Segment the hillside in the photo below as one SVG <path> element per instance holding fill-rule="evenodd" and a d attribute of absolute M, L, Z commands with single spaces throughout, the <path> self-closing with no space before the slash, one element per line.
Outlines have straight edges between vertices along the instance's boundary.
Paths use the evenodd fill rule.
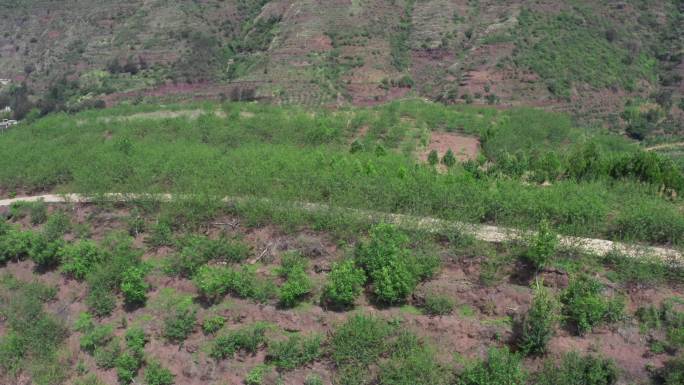
<path fill-rule="evenodd" d="M 619 130 L 628 129 L 633 136 L 679 132 L 682 126 L 682 24 L 681 0 L 657 1 L 635 0 L 603 2 L 588 1 L 412 0 L 246 0 L 174 2 L 165 0 L 103 1 L 26 1 L 4 0 L 0 2 L 0 78 L 11 79 L 16 86 L 26 81 L 30 101 L 42 100 L 41 109 L 78 109 L 95 105 L 155 98 L 196 98 L 265 99 L 278 103 L 316 105 L 375 104 L 411 94 L 448 103 L 475 103 L 512 106 L 527 105 L 569 112 L 586 122 L 598 122 Z M 629 107 L 642 108 L 637 116 L 629 115 Z"/>

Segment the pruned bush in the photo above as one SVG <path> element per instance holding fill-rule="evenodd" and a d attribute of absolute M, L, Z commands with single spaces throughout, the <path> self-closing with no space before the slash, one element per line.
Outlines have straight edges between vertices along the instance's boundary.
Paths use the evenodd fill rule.
<path fill-rule="evenodd" d="M 564 355 L 559 365 L 552 360 L 545 361 L 544 366 L 535 379 L 535 384 L 542 385 L 574 385 L 578 384 L 587 385 L 612 385 L 616 384 L 619 377 L 619 372 L 614 362 L 611 360 L 591 355 L 585 356 L 581 356 L 575 352 L 571 352 Z"/>
<path fill-rule="evenodd" d="M 148 363 L 144 374 L 144 378 L 146 385 L 173 385 L 175 381 L 175 377 L 170 370 L 164 367 L 157 361 L 153 361 Z"/>
<path fill-rule="evenodd" d="M 603 285 L 595 279 L 585 276 L 581 276 L 578 278 L 572 279 L 568 287 L 561 295 L 561 302 L 563 305 L 563 314 L 568 322 L 576 331 L 579 335 L 589 332 L 596 326 L 604 322 L 615 322 L 623 317 L 624 309 L 624 303 L 621 298 L 609 298 L 604 295 L 603 290 Z"/>
<path fill-rule="evenodd" d="M 333 264 L 332 268 L 328 276 L 328 282 L 324 288 L 322 300 L 326 303 L 334 306 L 343 307 L 348 307 L 353 305 L 355 301 L 361 293 L 366 280 L 366 275 L 363 269 L 357 267 L 353 259 L 347 259 L 341 262 Z"/>
<path fill-rule="evenodd" d="M 425 298 L 424 306 L 423 307 L 426 314 L 433 316 L 440 316 L 447 315 L 452 313 L 455 305 L 454 300 L 450 297 L 443 295 L 438 295 L 430 293 Z"/>
<path fill-rule="evenodd" d="M 103 261 L 104 255 L 98 245 L 91 241 L 80 241 L 73 244 L 69 244 L 65 246 L 60 250 L 61 268 L 62 272 L 76 279 L 81 280 L 85 278 L 91 271 L 95 265 Z"/>
<path fill-rule="evenodd" d="M 264 323 L 259 322 L 238 330 L 231 331 L 214 339 L 209 353 L 211 357 L 218 360 L 233 357 L 235 353 L 241 350 L 251 353 L 255 353 L 266 341 L 265 333 L 268 329 L 268 325 Z"/>
<path fill-rule="evenodd" d="M 321 346 L 322 340 L 320 336 L 316 335 L 308 337 L 303 337 L 299 335 L 294 335 L 283 341 L 273 341 L 268 343 L 268 348 L 267 359 L 274 364 L 277 368 L 291 370 L 299 367 L 318 359 L 321 354 Z"/>
<path fill-rule="evenodd" d="M 510 385 L 525 385 L 527 380 L 527 373 L 523 370 L 521 357 L 516 354 L 512 353 L 506 348 L 489 350 L 486 361 L 481 361 L 468 365 L 462 373 L 457 378 L 456 385 L 499 385 L 503 384 Z"/>
<path fill-rule="evenodd" d="M 521 322 L 518 346 L 523 353 L 527 355 L 534 354 L 543 354 L 546 352 L 547 344 L 554 334 L 556 325 L 559 319 L 559 303 L 549 291 L 538 283 L 535 289 L 535 295 L 529 310 Z"/>

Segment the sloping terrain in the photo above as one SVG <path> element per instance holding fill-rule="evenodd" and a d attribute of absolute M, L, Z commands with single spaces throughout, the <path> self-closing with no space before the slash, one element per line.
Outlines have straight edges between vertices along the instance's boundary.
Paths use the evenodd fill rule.
<path fill-rule="evenodd" d="M 102 1 L 5 1 L 0 2 L 0 78 L 11 79 L 16 86 L 26 82 L 29 100 L 39 101 L 44 112 L 55 108 L 78 109 L 89 106 L 145 98 L 196 98 L 267 99 L 275 102 L 312 105 L 375 104 L 412 93 L 448 103 L 479 103 L 541 106 L 570 112 L 580 118 L 634 131 L 634 135 L 680 131 L 682 104 L 682 2 L 633 0 L 616 2 L 575 1 L 413 0 L 247 0 L 176 2 L 166 0 Z M 639 106 L 649 101 L 657 104 L 654 117 L 624 116 L 626 102 Z"/>

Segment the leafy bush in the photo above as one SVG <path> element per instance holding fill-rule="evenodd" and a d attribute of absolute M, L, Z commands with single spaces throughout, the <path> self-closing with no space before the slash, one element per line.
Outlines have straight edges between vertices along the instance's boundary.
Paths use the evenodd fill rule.
<path fill-rule="evenodd" d="M 321 355 L 321 344 L 322 340 L 320 336 L 302 337 L 298 335 L 294 335 L 283 341 L 277 341 L 269 342 L 268 347 L 268 352 L 267 356 L 268 360 L 274 363 L 277 368 L 290 370 L 297 368 L 315 360 Z"/>
<path fill-rule="evenodd" d="M 60 260 L 60 250 L 66 244 L 60 239 L 51 241 L 49 238 L 41 234 L 34 237 L 29 254 L 31 259 L 40 267 L 45 268 L 53 267 L 59 264 Z"/>
<path fill-rule="evenodd" d="M 238 330 L 231 331 L 214 339 L 210 352 L 211 357 L 217 359 L 223 359 L 232 357 L 237 351 L 242 350 L 252 353 L 256 352 L 261 345 L 265 343 L 266 339 L 265 334 L 268 329 L 268 325 L 264 323 L 258 322 L 254 324 Z"/>
<path fill-rule="evenodd" d="M 540 221 L 540 223 L 536 234 L 532 237 L 525 254 L 526 259 L 539 271 L 546 267 L 556 251 L 559 241 L 557 235 L 551 231 L 549 224 L 546 220 Z"/>
<path fill-rule="evenodd" d="M 137 375 L 139 370 L 142 365 L 142 357 L 136 354 L 128 352 L 125 352 L 120 355 L 116 361 L 116 372 L 120 383 L 126 385 L 132 383 Z"/>
<path fill-rule="evenodd" d="M 347 259 L 333 265 L 331 271 L 328 275 L 328 282 L 325 287 L 323 294 L 323 301 L 332 305 L 342 307 L 352 306 L 361 293 L 366 280 L 366 276 L 364 270 L 357 267 L 352 259 Z"/>
<path fill-rule="evenodd" d="M 177 343 L 183 342 L 194 329 L 196 321 L 196 310 L 190 303 L 181 303 L 176 306 L 164 320 L 163 330 L 163 334 L 165 338 L 172 342 Z"/>
<path fill-rule="evenodd" d="M 167 267 L 167 271 L 173 274 L 189 277 L 193 277 L 200 267 L 210 261 L 215 260 L 220 260 L 228 262 L 240 262 L 245 260 L 249 256 L 250 250 L 249 246 L 241 242 L 225 238 L 220 238 L 215 240 L 202 236 L 197 236 L 193 235 L 187 237 L 181 241 L 182 247 L 180 252 L 169 258 Z"/>
<path fill-rule="evenodd" d="M 281 304 L 286 307 L 291 307 L 295 305 L 305 296 L 310 293 L 312 286 L 311 281 L 306 271 L 308 267 L 308 262 L 299 255 L 295 254 L 290 254 L 283 257 L 283 261 L 279 270 L 279 274 L 287 280 L 284 283 L 280 288 L 279 299 Z"/>
<path fill-rule="evenodd" d="M 35 226 L 44 223 L 47 219 L 48 214 L 47 211 L 47 205 L 42 200 L 33 202 L 21 201 L 12 203 L 10 207 L 11 217 L 19 219 L 24 217 L 28 214 L 29 215 L 31 224 Z"/>
<path fill-rule="evenodd" d="M 671 359 L 666 362 L 662 368 L 656 371 L 654 376 L 658 383 L 665 385 L 681 385 L 684 381 L 684 355 L 680 354 L 678 357 Z"/>
<path fill-rule="evenodd" d="M 560 365 L 556 365 L 551 359 L 546 361 L 543 368 L 537 376 L 535 383 L 539 385 L 573 385 L 577 384 L 588 385 L 615 385 L 619 376 L 619 372 L 613 361 L 591 355 L 582 357 L 575 352 L 571 352 L 564 355 Z"/>
<path fill-rule="evenodd" d="M 264 379 L 270 368 L 266 365 L 261 364 L 256 366 L 250 370 L 245 379 L 245 385 L 259 385 L 263 384 Z"/>
<path fill-rule="evenodd" d="M 535 289 L 535 296 L 528 312 L 525 316 L 522 321 L 518 345 L 523 354 L 544 354 L 549 341 L 555 333 L 555 327 L 559 318 L 559 305 L 557 301 L 550 292 L 538 283 Z"/>
<path fill-rule="evenodd" d="M 88 288 L 88 293 L 85 301 L 88 308 L 93 314 L 99 317 L 109 316 L 116 306 L 116 297 L 112 292 L 110 287 L 104 282 L 96 282 Z"/>
<path fill-rule="evenodd" d="M 388 343 L 387 339 L 393 331 L 393 328 L 385 321 L 381 319 L 362 315 L 353 315 L 345 323 L 336 328 L 330 340 L 330 354 L 333 361 L 338 367 L 347 365 L 360 366 L 367 366 L 374 362 L 381 353 L 385 351 Z"/>
<path fill-rule="evenodd" d="M 456 163 L 456 158 L 452 150 L 448 149 L 442 159 L 442 164 L 443 164 L 448 167 L 453 167 Z"/>
<path fill-rule="evenodd" d="M 402 332 L 393 343 L 389 350 L 390 356 L 388 360 L 380 364 L 380 369 L 378 377 L 378 384 L 389 385 L 431 385 L 448 384 L 450 379 L 450 371 L 445 367 L 439 363 L 432 348 L 427 345 L 412 333 L 406 332 Z"/>
<path fill-rule="evenodd" d="M 428 314 L 434 316 L 440 316 L 447 315 L 453 312 L 455 304 L 453 299 L 447 296 L 442 295 L 428 294 L 425 299 L 424 307 L 424 311 Z"/>
<path fill-rule="evenodd" d="M 80 339 L 80 345 L 81 349 L 91 354 L 93 354 L 96 348 L 104 346 L 112 340 L 113 336 L 113 327 L 110 325 L 95 325 L 91 324 L 90 326 L 86 326 L 86 329 Z"/>
<path fill-rule="evenodd" d="M 408 239 L 403 233 L 399 232 L 395 226 L 387 224 L 380 224 L 371 229 L 369 242 L 358 245 L 356 252 L 359 263 L 364 267 L 372 281 L 374 293 L 380 301 L 391 304 L 403 301 L 414 289 L 418 282 L 422 278 L 421 273 L 426 271 L 425 267 L 407 250 Z"/>
<path fill-rule="evenodd" d="M 456 382 L 457 385 L 499 385 L 503 384 L 510 385 L 526 385 L 527 374 L 522 367 L 520 356 L 512 353 L 506 348 L 501 349 L 493 349 L 488 352 L 488 356 L 486 361 L 477 362 L 466 367 L 464 371 L 460 374 Z"/>
<path fill-rule="evenodd" d="M 146 385 L 173 385 L 175 380 L 173 375 L 170 370 L 164 367 L 157 361 L 153 361 L 148 363 L 144 373 L 144 377 Z"/>
<path fill-rule="evenodd" d="M 103 346 L 99 346 L 95 349 L 93 353 L 93 357 L 98 367 L 104 369 L 110 369 L 116 367 L 116 361 L 121 353 L 121 347 L 118 338 L 112 338 L 107 344 Z"/>
<path fill-rule="evenodd" d="M 206 334 L 214 334 L 220 330 L 224 325 L 226 321 L 224 317 L 220 316 L 213 316 L 205 319 L 202 325 L 203 332 Z"/>
<path fill-rule="evenodd" d="M 102 262 L 105 257 L 99 247 L 93 241 L 80 241 L 73 244 L 69 244 L 63 247 L 60 252 L 60 258 L 62 262 L 61 268 L 64 273 L 81 281 L 92 269 L 96 264 Z"/>
<path fill-rule="evenodd" d="M 71 222 L 68 216 L 62 211 L 58 211 L 50 215 L 47 220 L 42 230 L 42 235 L 49 241 L 54 241 L 60 239 L 68 232 L 71 227 Z"/>
<path fill-rule="evenodd" d="M 4 235 L 0 236 L 0 263 L 4 263 L 13 260 L 21 260 L 31 255 L 32 247 L 36 239 L 36 234 L 30 231 L 21 231 L 11 227 Z"/>
<path fill-rule="evenodd" d="M 603 285 L 594 279 L 586 276 L 581 276 L 578 278 L 572 279 L 569 285 L 561 295 L 561 302 L 563 305 L 563 314 L 568 322 L 573 326 L 580 335 L 591 331 L 594 327 L 603 322 L 614 322 L 618 320 L 622 317 L 624 310 L 624 304 L 620 298 L 606 298 L 603 292 Z"/>
<path fill-rule="evenodd" d="M 144 304 L 146 300 L 146 295 L 150 285 L 144 280 L 147 273 L 146 268 L 142 267 L 131 267 L 123 273 L 120 289 L 125 299 L 126 303 L 131 304 Z"/>
<path fill-rule="evenodd" d="M 320 376 L 313 374 L 307 376 L 304 382 L 304 385 L 324 385 L 323 381 Z"/>
<path fill-rule="evenodd" d="M 256 271 L 255 266 L 243 266 L 241 270 L 235 270 L 221 266 L 208 266 L 206 265 L 199 268 L 193 279 L 193 281 L 204 298 L 212 302 L 217 300 L 227 293 L 231 292 L 240 297 L 254 299 L 258 301 L 264 301 L 271 297 L 274 290 L 272 285 L 268 282 L 259 279 L 256 275 Z"/>
<path fill-rule="evenodd" d="M 435 150 L 431 150 L 428 155 L 428 157 L 427 159 L 429 164 L 435 166 L 433 165 L 437 165 L 439 162 L 439 156 L 437 151 Z"/>
<path fill-rule="evenodd" d="M 131 351 L 135 353 L 140 354 L 143 352 L 145 344 L 147 343 L 147 337 L 143 329 L 139 327 L 134 327 L 127 330 L 125 334 L 125 340 L 127 348 Z"/>
<path fill-rule="evenodd" d="M 684 302 L 678 298 L 671 298 L 662 302 L 660 309 L 653 306 L 639 308 L 636 314 L 638 319 L 645 328 L 652 329 L 664 329 L 667 341 L 661 343 L 665 350 L 672 352 L 684 347 L 684 310 Z"/>
<path fill-rule="evenodd" d="M 152 247 L 172 246 L 174 241 L 173 240 L 173 232 L 171 227 L 169 223 L 165 221 L 157 221 L 156 224 L 151 227 L 148 232 L 148 236 L 146 237 L 145 242 Z"/>

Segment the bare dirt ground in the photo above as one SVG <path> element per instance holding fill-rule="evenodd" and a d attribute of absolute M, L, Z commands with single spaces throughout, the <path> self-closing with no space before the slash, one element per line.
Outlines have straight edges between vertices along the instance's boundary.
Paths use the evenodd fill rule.
<path fill-rule="evenodd" d="M 432 132 L 430 142 L 425 150 L 420 152 L 419 159 L 424 162 L 427 161 L 428 156 L 431 151 L 435 150 L 441 159 L 450 148 L 459 161 L 475 160 L 480 152 L 480 143 L 478 138 L 455 133 L 443 132 Z"/>

